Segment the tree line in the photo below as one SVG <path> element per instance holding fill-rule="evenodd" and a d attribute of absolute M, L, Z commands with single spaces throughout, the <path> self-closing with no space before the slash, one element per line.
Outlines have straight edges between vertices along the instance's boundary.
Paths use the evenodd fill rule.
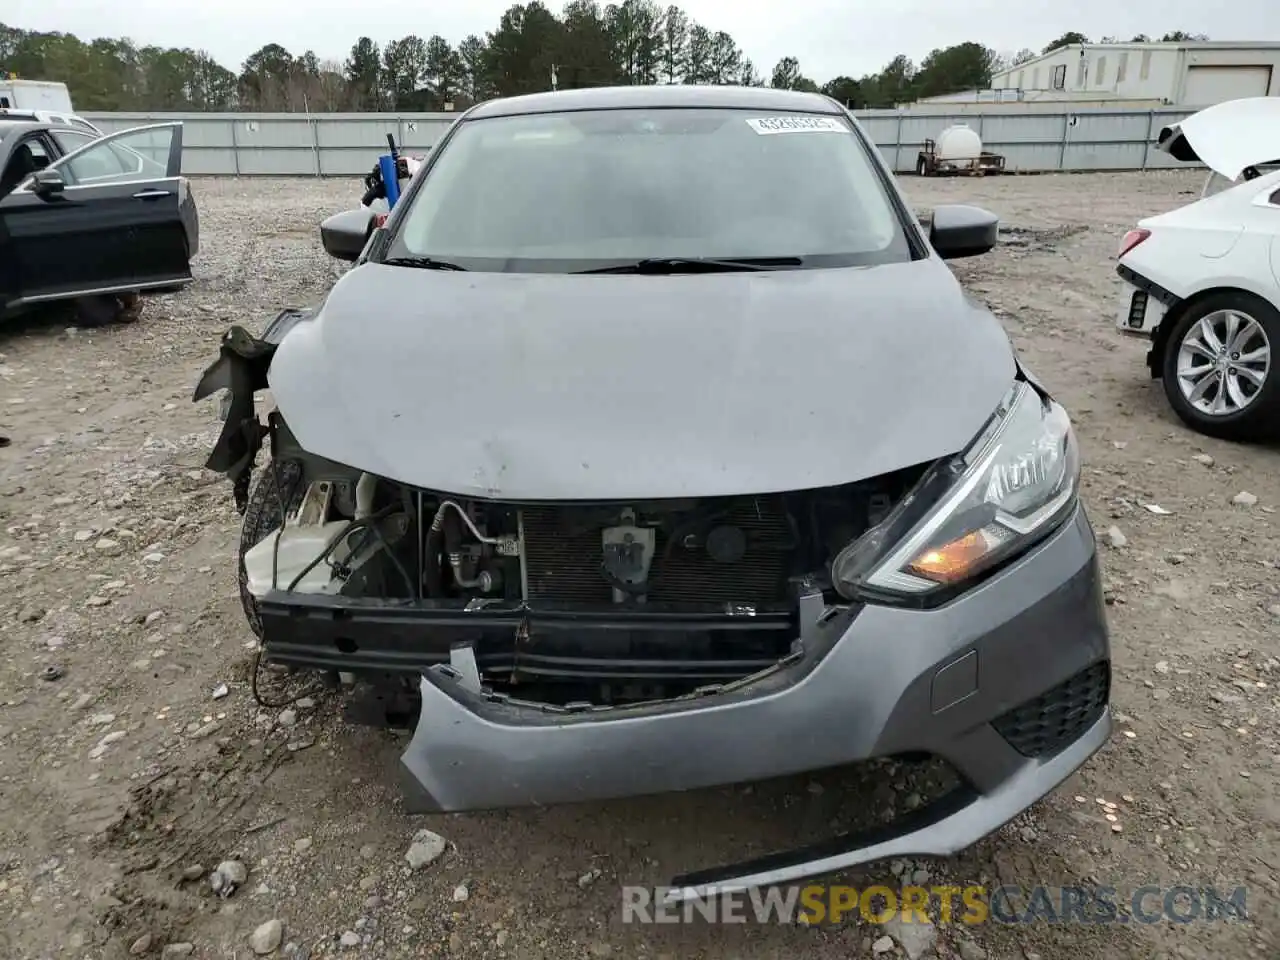
<path fill-rule="evenodd" d="M 558 15 L 538 0 L 507 8 L 493 31 L 467 37 L 455 46 L 442 36 L 408 35 L 381 46 L 368 37 L 357 38 L 345 61 L 323 59 L 310 50 L 297 54 L 271 42 L 250 55 L 235 73 L 199 49 L 138 46 L 126 38 L 84 41 L 68 33 L 28 31 L 0 24 L 0 74 L 66 82 L 78 111 L 228 111 L 305 112 L 462 109 L 481 99 L 541 91 L 620 84 L 737 84 L 820 91 L 854 108 L 888 107 L 925 97 L 988 87 L 993 73 L 1039 55 L 1030 49 L 1004 54 L 972 41 L 933 51 L 917 65 L 905 55 L 895 56 L 881 71 L 856 78 L 843 75 L 819 83 L 803 74 L 798 58 L 783 57 L 765 78 L 729 33 L 704 26 L 675 5 L 663 7 L 652 0 L 627 0 L 602 6 L 594 0 L 570 0 Z M 1071 31 L 1044 47 L 1043 54 L 1072 43 L 1091 43 L 1085 35 Z M 1177 32 L 1164 34 L 1163 41 L 1202 40 L 1204 36 Z M 1107 36 L 1097 43 L 1120 42 Z M 1148 41 L 1144 34 L 1130 42 Z"/>

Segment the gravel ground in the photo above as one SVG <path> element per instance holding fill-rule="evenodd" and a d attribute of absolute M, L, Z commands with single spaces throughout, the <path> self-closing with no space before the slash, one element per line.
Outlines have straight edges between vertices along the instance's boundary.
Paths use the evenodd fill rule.
<path fill-rule="evenodd" d="M 314 302 L 341 270 L 321 253 L 315 225 L 359 196 L 357 181 L 197 181 L 203 231 L 196 283 L 181 293 L 147 298 L 138 323 L 78 332 L 53 319 L 12 325 L 0 333 L 0 428 L 13 442 L 0 456 L 0 584 L 0 955 L 6 958 L 245 957 L 282 939 L 277 956 L 572 958 L 576 957 L 845 958 L 872 954 L 1027 960 L 1277 957 L 1280 827 L 1277 786 L 1280 626 L 1279 452 L 1198 438 L 1178 424 L 1142 366 L 1143 346 L 1112 333 L 1115 242 L 1137 218 L 1184 203 L 1199 190 L 1198 175 L 1175 173 L 905 182 L 922 211 L 940 201 L 972 200 L 996 210 L 1013 233 L 996 254 L 956 266 L 970 290 L 999 312 L 1026 361 L 1073 412 L 1085 454 L 1084 496 L 1104 544 L 1120 731 L 1106 749 L 1057 793 L 986 842 L 949 862 L 891 863 L 849 875 L 846 882 L 1090 883 L 1130 890 L 1146 883 L 1247 886 L 1251 923 L 990 926 L 917 931 L 859 926 L 623 926 L 617 884 L 662 882 L 671 875 L 813 836 L 834 824 L 903 805 L 924 788 L 910 771 L 892 770 L 865 784 L 830 778 L 573 808 L 417 819 L 401 813 L 395 763 L 402 739 L 344 725 L 331 694 L 283 712 L 257 710 L 248 690 L 249 634 L 237 603 L 233 562 L 238 523 L 226 482 L 200 468 L 216 433 L 214 404 L 192 405 L 189 394 L 229 323 L 261 326 L 279 307 Z M 412 872 L 404 857 L 415 831 L 426 826 L 448 841 L 436 862 Z M 248 874 L 231 897 L 213 896 L 207 872 L 233 858 Z M 1116 804 L 1117 833 L 1097 798 Z"/>

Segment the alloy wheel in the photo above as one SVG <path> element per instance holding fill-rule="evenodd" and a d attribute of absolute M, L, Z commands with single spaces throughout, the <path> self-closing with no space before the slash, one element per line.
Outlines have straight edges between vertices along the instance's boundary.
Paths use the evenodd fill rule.
<path fill-rule="evenodd" d="M 1266 382 L 1271 367 L 1271 346 L 1265 330 L 1254 318 L 1238 310 L 1225 309 L 1211 312 L 1189 327 L 1179 345 L 1176 366 L 1178 387 L 1188 403 L 1203 415 L 1221 417 L 1236 414 L 1248 408 L 1258 396 Z"/>

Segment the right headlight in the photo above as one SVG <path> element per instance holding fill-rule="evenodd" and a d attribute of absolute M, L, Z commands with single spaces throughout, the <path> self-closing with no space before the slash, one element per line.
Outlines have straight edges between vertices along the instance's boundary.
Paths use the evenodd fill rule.
<path fill-rule="evenodd" d="M 844 549 L 832 564 L 832 584 L 846 599 L 874 593 L 919 597 L 968 581 L 1034 543 L 1054 528 L 1076 504 L 1080 471 L 1078 448 L 1065 410 L 1022 381 L 1017 382 L 978 436 L 958 458 L 932 468 L 913 492 L 881 523 Z"/>

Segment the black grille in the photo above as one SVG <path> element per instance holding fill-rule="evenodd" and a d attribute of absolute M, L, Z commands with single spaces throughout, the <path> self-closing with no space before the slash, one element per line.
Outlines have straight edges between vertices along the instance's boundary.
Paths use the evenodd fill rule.
<path fill-rule="evenodd" d="M 1015 708 L 994 721 L 993 725 L 1018 753 L 1033 758 L 1051 755 L 1078 739 L 1099 716 L 1108 701 L 1110 676 L 1109 662 L 1103 661 L 1082 671 L 1038 697 Z"/>
<path fill-rule="evenodd" d="M 795 537 L 780 498 L 760 497 L 733 501 L 701 512 L 714 512 L 714 521 L 687 524 L 679 518 L 665 521 L 657 534 L 655 555 L 649 573 L 647 597 L 649 603 L 778 605 L 787 602 L 787 580 Z M 612 588 L 601 571 L 603 559 L 602 530 L 612 523 L 586 520 L 592 508 L 528 507 L 522 509 L 529 600 L 605 605 L 613 603 Z M 737 562 L 716 562 L 702 546 L 684 547 L 686 536 L 703 534 L 709 526 L 736 526 L 747 534 L 746 554 Z M 642 508 L 636 511 L 641 526 L 646 519 Z"/>
<path fill-rule="evenodd" d="M 1127 321 L 1129 326 L 1136 329 L 1143 327 L 1148 301 L 1148 294 L 1143 291 L 1134 291 L 1131 300 Z"/>

